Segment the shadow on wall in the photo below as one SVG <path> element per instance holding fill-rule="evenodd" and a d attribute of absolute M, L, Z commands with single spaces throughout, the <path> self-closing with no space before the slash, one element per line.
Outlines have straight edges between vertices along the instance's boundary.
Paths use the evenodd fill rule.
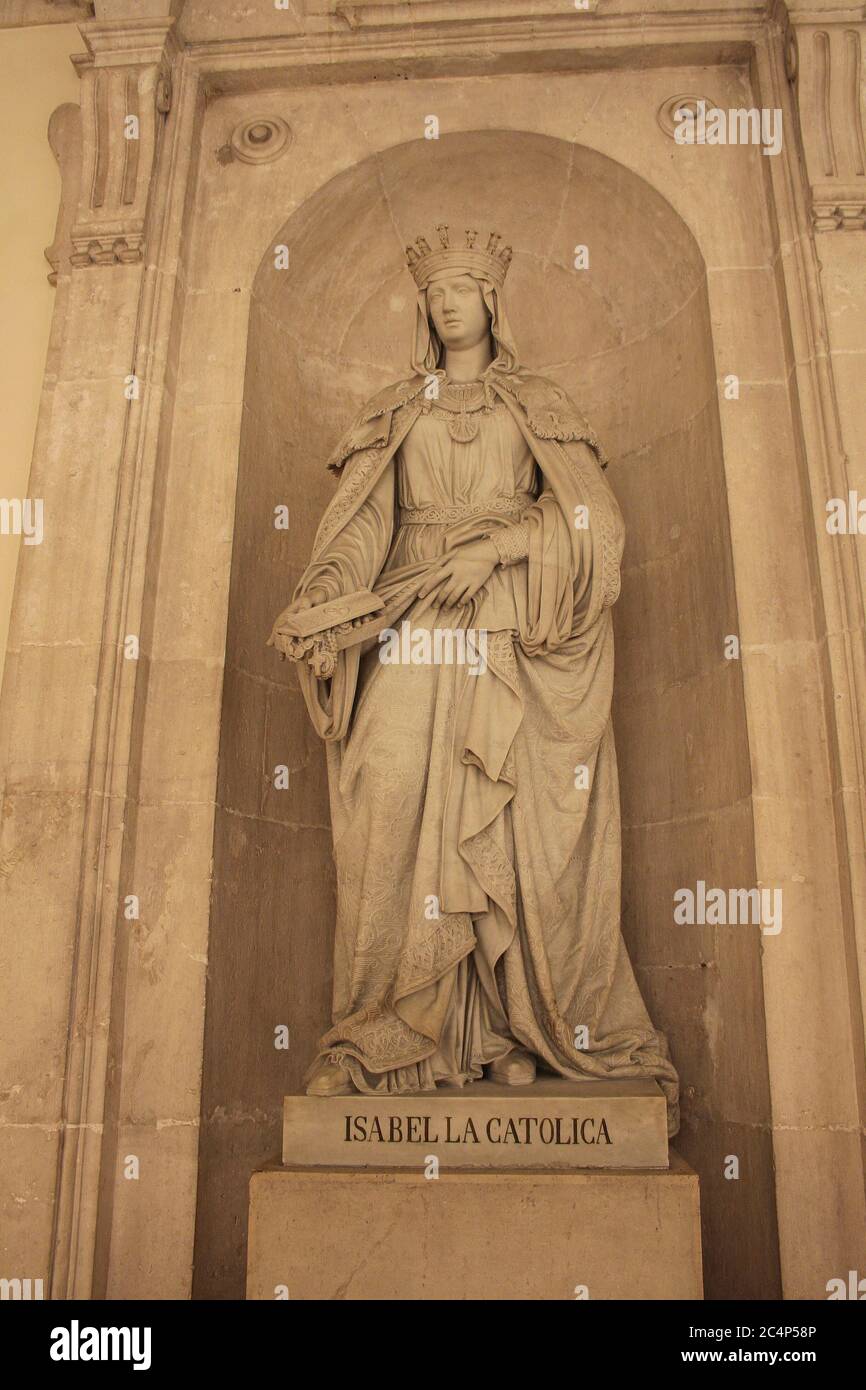
<path fill-rule="evenodd" d="M 778 1289 L 768 1098 L 759 938 L 673 924 L 673 891 L 702 879 L 720 887 L 755 883 L 748 748 L 739 662 L 724 660 L 723 636 L 738 631 L 704 262 L 689 230 L 665 200 L 632 172 L 589 149 L 535 134 L 494 130 L 396 146 L 331 180 L 275 232 L 274 244 L 289 247 L 289 269 L 276 268 L 273 246 L 266 249 L 253 291 L 236 514 L 223 708 L 209 962 L 194 1297 L 238 1298 L 244 1291 L 247 1191 L 251 1172 L 279 1156 L 281 1097 L 298 1089 L 329 1016 L 334 894 L 324 750 L 312 733 L 291 666 L 263 646 L 273 619 L 303 572 L 319 516 L 334 490 L 324 459 L 360 404 L 376 390 L 407 373 L 415 290 L 403 263 L 406 243 L 446 221 L 454 232 L 498 230 L 515 249 L 506 292 L 522 364 L 554 377 L 584 409 L 613 459 L 608 473 L 629 529 L 622 592 L 616 611 L 617 677 L 614 714 L 622 789 L 624 932 L 650 1012 L 668 1035 L 683 1084 L 683 1127 L 677 1146 L 701 1174 L 707 1297 L 773 1297 Z M 725 1182 L 724 1157 L 735 1152 L 749 1181 Z M 274 508 L 289 506 L 289 530 L 274 529 Z M 575 248 L 588 247 L 589 269 L 574 269 Z M 288 1050 L 273 1046 L 277 1026 L 289 1027 Z M 286 789 L 273 786 L 277 766 L 288 769 Z"/>

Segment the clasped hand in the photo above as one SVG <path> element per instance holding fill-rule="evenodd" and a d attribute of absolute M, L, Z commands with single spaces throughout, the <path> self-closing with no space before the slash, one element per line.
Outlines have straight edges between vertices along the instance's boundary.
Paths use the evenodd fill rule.
<path fill-rule="evenodd" d="M 418 598 L 430 596 L 432 602 L 440 607 L 455 607 L 469 602 L 485 585 L 499 562 L 498 551 L 490 539 L 485 538 L 467 544 L 444 555 L 436 567 L 427 577 L 418 591 Z M 305 596 L 297 599 L 281 612 L 274 624 L 268 643 L 285 652 L 286 639 L 279 632 L 280 625 L 287 617 L 326 601 L 327 593 L 312 588 Z"/>
<path fill-rule="evenodd" d="M 273 625 L 271 633 L 266 645 L 276 647 L 284 656 L 287 649 L 287 643 L 292 640 L 286 637 L 278 631 L 285 619 L 326 601 L 328 596 L 323 590 L 311 589 L 306 596 L 296 599 L 281 611 Z"/>
<path fill-rule="evenodd" d="M 426 579 L 418 591 L 418 598 L 429 596 L 436 605 L 442 607 L 455 607 L 469 602 L 485 585 L 499 562 L 499 553 L 490 539 L 482 539 L 465 545 L 445 554 L 437 566 Z"/>

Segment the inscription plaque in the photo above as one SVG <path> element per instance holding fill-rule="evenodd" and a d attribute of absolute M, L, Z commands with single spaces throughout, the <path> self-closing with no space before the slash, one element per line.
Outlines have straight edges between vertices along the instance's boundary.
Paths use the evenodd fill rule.
<path fill-rule="evenodd" d="M 669 1167 L 665 1099 L 655 1080 L 591 1082 L 570 1082 L 552 1077 L 538 1080 L 530 1090 L 483 1081 L 466 1088 L 438 1087 L 436 1091 L 400 1096 L 353 1095 L 327 1098 L 289 1096 L 284 1101 L 283 1163 L 291 1166 L 388 1167 L 419 1167 L 432 1156 L 452 1168 L 624 1169 Z"/>

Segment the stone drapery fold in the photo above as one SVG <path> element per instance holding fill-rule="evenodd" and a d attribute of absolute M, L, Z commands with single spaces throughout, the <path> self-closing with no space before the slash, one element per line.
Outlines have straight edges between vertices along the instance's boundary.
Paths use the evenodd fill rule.
<path fill-rule="evenodd" d="M 485 673 L 473 674 L 465 664 L 383 664 L 376 646 L 347 648 L 327 683 L 298 667 L 309 715 L 327 746 L 338 890 L 333 1021 L 319 1048 L 344 1062 L 360 1092 L 407 1092 L 478 1078 L 485 1064 L 521 1044 L 553 1071 L 572 1078 L 655 1077 L 667 1094 L 670 1132 L 678 1126 L 677 1079 L 664 1038 L 649 1020 L 620 933 L 620 822 L 616 762 L 610 715 L 613 674 L 612 605 L 618 595 L 623 523 L 587 425 L 558 387 L 490 370 L 484 375 L 499 410 L 507 412 L 516 449 L 529 450 L 541 480 L 536 499 L 521 517 L 528 534 L 528 559 L 503 571 L 511 588 L 513 627 L 489 632 Z M 418 586 L 443 552 L 514 520 L 494 512 L 430 529 L 429 548 L 417 547 L 425 527 L 412 526 L 414 563 L 398 564 L 400 473 L 413 428 L 423 412 L 423 395 L 402 383 L 369 416 L 375 427 L 345 456 L 340 488 L 324 516 L 296 598 L 314 586 L 330 595 L 368 587 L 382 596 L 392 620 L 428 627 L 441 620 L 417 596 Z M 453 616 L 454 626 L 473 628 L 476 601 Z"/>

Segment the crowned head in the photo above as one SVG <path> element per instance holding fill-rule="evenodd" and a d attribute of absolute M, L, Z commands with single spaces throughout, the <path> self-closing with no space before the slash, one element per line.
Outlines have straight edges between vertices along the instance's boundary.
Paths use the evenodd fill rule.
<path fill-rule="evenodd" d="M 512 256 L 512 247 L 501 245 L 503 239 L 497 232 L 490 232 L 485 248 L 478 245 L 476 230 L 466 230 L 463 243 L 452 243 L 447 223 L 436 227 L 439 245 L 432 249 L 426 237 L 420 236 L 406 248 L 408 266 L 420 290 L 427 288 L 432 278 L 446 271 L 461 269 L 479 278 L 489 279 L 498 289 L 502 288 Z"/>
<path fill-rule="evenodd" d="M 519 363 L 502 298 L 503 286 L 513 252 L 497 232 L 490 233 L 484 245 L 478 245 L 478 233 L 472 229 L 452 241 L 447 224 L 436 227 L 438 244 L 433 250 L 425 237 L 420 236 L 407 249 L 407 263 L 418 288 L 416 331 L 412 362 L 414 370 L 427 374 L 440 368 L 447 352 L 474 348 L 489 338 L 493 358 L 498 370 L 517 371 Z"/>

